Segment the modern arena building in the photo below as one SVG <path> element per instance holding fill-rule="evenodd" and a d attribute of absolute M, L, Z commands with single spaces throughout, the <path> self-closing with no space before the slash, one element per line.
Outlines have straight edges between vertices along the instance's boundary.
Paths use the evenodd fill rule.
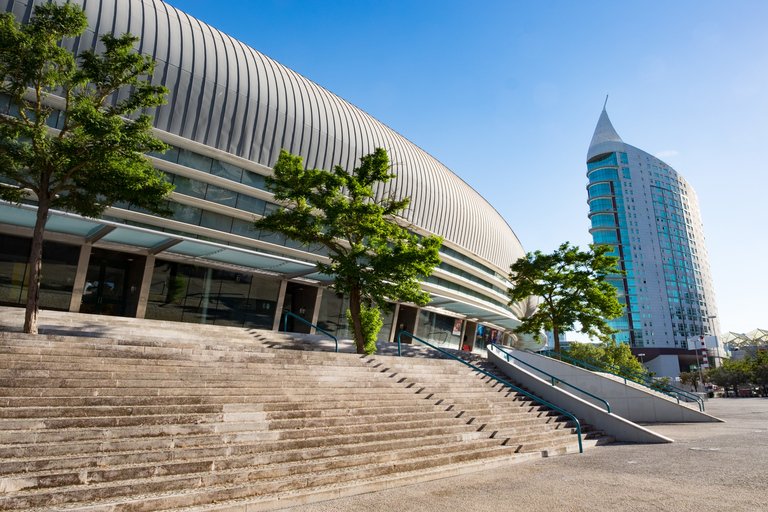
<path fill-rule="evenodd" d="M 617 290 L 620 302 L 626 306 L 625 314 L 608 323 L 619 331 L 615 336 L 618 341 L 629 344 L 634 354 L 640 357 L 644 365 L 661 376 L 675 376 L 701 363 L 695 352 L 688 350 L 688 340 L 699 341 L 699 336 L 712 336 L 719 332 L 715 294 L 708 260 L 698 199 L 693 188 L 677 171 L 660 159 L 623 141 L 614 128 L 604 107 L 599 119 L 587 153 L 587 191 L 593 244 L 608 244 L 614 248 L 613 255 L 619 256 L 621 268 L 627 274 L 609 280 Z"/>
<path fill-rule="evenodd" d="M 317 272 L 315 262 L 327 260 L 321 247 L 304 247 L 277 234 L 254 230 L 253 221 L 279 207 L 263 184 L 282 148 L 303 157 L 306 167 L 329 169 L 336 165 L 351 169 L 377 146 L 387 150 L 398 177 L 375 192 L 411 198 L 411 205 L 403 215 L 413 233 L 442 235 L 441 265 L 422 285 L 433 297 L 427 308 L 397 303 L 385 320 L 379 341 L 392 340 L 401 328 L 444 346 L 458 348 L 464 341 L 478 352 L 491 340 L 503 340 L 521 346 L 538 347 L 536 341 L 519 339 L 511 333 L 533 301 L 510 309 L 506 294 L 509 265 L 525 253 L 514 232 L 488 202 L 450 170 L 408 140 L 349 103 L 266 56 L 159 0 L 79 0 L 89 19 L 89 29 L 80 37 L 67 43 L 78 53 L 94 46 L 104 32 L 133 33 L 141 38 L 137 51 L 152 56 L 158 64 L 151 81 L 169 88 L 168 104 L 152 110 L 156 136 L 172 147 L 167 153 L 148 156 L 176 187 L 169 200 L 174 216 L 164 219 L 123 204 L 108 209 L 100 219 L 89 219 L 61 211 L 52 212 L 47 224 L 43 257 L 42 308 L 84 313 L 281 330 L 282 311 L 290 311 L 334 334 L 346 336 L 346 300 L 327 288 L 330 278 Z M 0 305 L 22 306 L 26 301 L 25 277 L 36 203 L 30 201 L 22 206 L 0 203 Z M 23 23 L 31 17 L 35 0 L 8 0 L 7 7 Z M 298 322 L 287 329 L 307 333 L 309 328 Z M 8 98 L 0 98 L 0 108 L 8 114 Z"/>

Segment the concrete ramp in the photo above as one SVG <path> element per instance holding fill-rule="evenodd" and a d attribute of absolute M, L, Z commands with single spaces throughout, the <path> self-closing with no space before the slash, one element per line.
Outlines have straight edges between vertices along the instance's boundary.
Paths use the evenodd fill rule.
<path fill-rule="evenodd" d="M 698 405 L 694 403 L 679 403 L 670 397 L 646 388 L 626 384 L 612 377 L 593 372 L 547 357 L 523 351 L 513 350 L 514 357 L 608 401 L 613 414 L 635 423 L 670 423 L 719 422 L 724 421 L 698 410 Z M 589 403 L 601 404 L 588 398 Z M 493 361 L 502 359 L 497 357 Z"/>

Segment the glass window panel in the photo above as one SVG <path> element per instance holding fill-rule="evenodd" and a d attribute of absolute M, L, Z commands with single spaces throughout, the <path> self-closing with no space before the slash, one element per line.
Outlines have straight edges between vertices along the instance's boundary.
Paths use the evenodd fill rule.
<path fill-rule="evenodd" d="M 236 207 L 241 210 L 259 215 L 263 215 L 266 204 L 264 200 L 256 198 L 246 195 L 242 194 L 238 194 L 237 203 Z"/>
<path fill-rule="evenodd" d="M 264 176 L 247 170 L 244 170 L 242 174 L 242 178 L 241 182 L 246 185 L 259 189 L 266 190 Z"/>
<path fill-rule="evenodd" d="M 149 152 L 148 155 L 162 160 L 167 161 L 174 163 L 177 163 L 179 156 L 179 149 L 175 147 L 171 146 L 165 153 L 155 152 Z"/>
<path fill-rule="evenodd" d="M 233 222 L 231 232 L 238 235 L 254 239 L 259 239 L 260 235 L 260 231 L 255 228 L 253 222 L 240 219 L 233 219 Z"/>
<path fill-rule="evenodd" d="M 178 164 L 208 173 L 212 170 L 211 169 L 213 160 L 211 158 L 183 149 L 179 150 Z"/>
<path fill-rule="evenodd" d="M 348 308 L 348 297 L 339 295 L 330 290 L 326 289 L 323 293 L 318 316 L 318 321 L 317 326 L 337 337 L 350 337 L 348 325 L 346 319 L 346 312 Z"/>
<path fill-rule="evenodd" d="M 220 160 L 212 160 L 211 174 L 225 178 L 233 181 L 240 182 L 242 177 L 243 169 L 237 166 L 219 161 Z"/>
<path fill-rule="evenodd" d="M 208 185 L 205 183 L 179 175 L 175 175 L 173 182 L 175 186 L 174 192 L 185 195 L 201 199 L 205 199 L 206 190 Z"/>
<path fill-rule="evenodd" d="M 209 183 L 206 194 L 205 199 L 209 201 L 228 206 L 235 207 L 238 194 L 235 192 Z"/>
<path fill-rule="evenodd" d="M 189 224 L 199 225 L 202 209 L 194 207 L 172 202 L 169 205 L 173 212 L 172 219 Z"/>
<path fill-rule="evenodd" d="M 150 287 L 145 318 L 151 319 L 173 321 L 182 321 L 184 305 L 189 281 L 189 277 L 182 272 L 186 266 L 178 263 L 156 260 Z"/>
<path fill-rule="evenodd" d="M 203 211 L 200 226 L 226 232 L 230 232 L 232 224 L 232 218 L 228 216 L 208 211 Z"/>

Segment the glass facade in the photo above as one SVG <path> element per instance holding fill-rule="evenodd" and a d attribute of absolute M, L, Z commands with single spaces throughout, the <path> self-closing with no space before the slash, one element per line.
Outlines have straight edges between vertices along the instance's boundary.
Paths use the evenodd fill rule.
<path fill-rule="evenodd" d="M 42 265 L 44 278 L 41 283 L 40 308 L 64 311 L 69 309 L 80 251 L 80 246 L 46 241 L 43 244 L 43 254 Z M 27 299 L 28 262 L 32 239 L 0 234 L 0 300 L 0 306 L 23 306 Z"/>
<path fill-rule="evenodd" d="M 622 183 L 619 177 L 619 159 L 625 164 L 628 156 L 624 153 L 612 153 L 596 157 L 588 165 L 588 194 L 590 209 L 591 230 L 594 245 L 610 245 L 613 249 L 611 255 L 619 257 L 619 268 L 626 272 L 631 266 L 631 252 L 628 245 L 628 236 L 624 219 L 626 212 Z M 642 346 L 642 331 L 635 331 L 631 313 L 631 305 L 636 291 L 627 278 L 632 276 L 628 274 L 624 276 L 617 276 L 607 281 L 616 289 L 619 302 L 626 308 L 623 316 L 607 321 L 611 327 L 620 331 L 614 335 L 616 341 L 628 343 L 632 346 Z"/>
<path fill-rule="evenodd" d="M 151 319 L 263 329 L 272 329 L 280 285 L 280 280 L 249 274 L 245 274 L 161 260 L 156 260 L 154 268 L 145 318 Z"/>

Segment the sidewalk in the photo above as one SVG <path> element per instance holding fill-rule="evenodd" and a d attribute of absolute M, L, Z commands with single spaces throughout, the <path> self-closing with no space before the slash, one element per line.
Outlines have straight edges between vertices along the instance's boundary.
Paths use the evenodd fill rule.
<path fill-rule="evenodd" d="M 708 511 L 751 512 L 768 510 L 768 398 L 740 398 L 736 399 L 711 399 L 706 404 L 707 412 L 723 419 L 727 423 L 655 424 L 652 430 L 676 440 L 671 444 L 645 445 L 615 444 L 594 448 L 582 454 L 561 456 L 511 466 L 505 470 L 474 474 L 289 509 L 296 512 L 381 511 L 385 512 L 550 511 L 650 511 L 699 512 Z"/>

